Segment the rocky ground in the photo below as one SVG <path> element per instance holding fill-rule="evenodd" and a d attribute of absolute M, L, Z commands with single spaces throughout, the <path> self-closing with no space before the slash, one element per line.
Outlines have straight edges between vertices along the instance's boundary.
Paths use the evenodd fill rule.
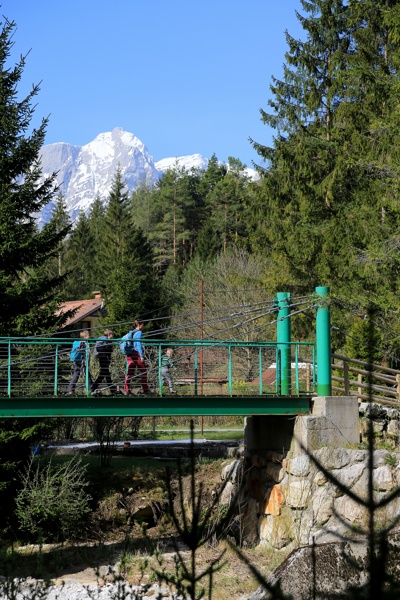
<path fill-rule="evenodd" d="M 180 598 L 175 589 L 158 580 L 155 571 L 160 569 L 173 574 L 175 566 L 177 534 L 171 524 L 163 518 L 162 511 L 166 496 L 165 483 L 160 474 L 163 470 L 163 461 L 158 461 L 158 471 L 129 473 L 127 477 L 122 473 L 107 482 L 110 492 L 99 500 L 97 507 L 87 524 L 87 531 L 83 532 L 85 538 L 73 544 L 16 547 L 13 573 L 13 577 L 0 580 L 0 600 L 12 599 L 83 600 L 114 600 L 147 598 L 151 600 L 158 598 L 175 599 Z M 229 546 L 222 533 L 214 536 L 197 550 L 196 559 L 198 572 L 207 569 L 218 556 L 225 553 L 220 563 L 220 568 L 213 578 L 213 598 L 228 600 L 248 596 L 257 589 L 258 583 L 246 565 Z M 231 457 L 213 459 L 203 453 L 196 458 L 196 488 L 202 490 L 201 508 L 205 510 L 211 505 L 221 485 L 221 474 L 225 466 L 232 461 Z M 266 576 L 285 556 L 278 553 L 272 554 L 261 548 L 243 548 L 243 554 Z M 182 484 L 185 508 L 190 505 L 190 477 L 186 470 Z M 190 552 L 179 542 L 180 555 L 190 564 Z M 139 523 L 140 517 L 146 520 L 148 526 L 145 535 Z M 179 487 L 176 471 L 171 484 L 176 491 Z M 52 585 L 43 586 L 42 577 L 49 578 Z M 161 513 L 154 514 L 154 507 L 161 508 Z M 178 502 L 177 511 L 182 509 Z M 100 487 L 106 482 L 99 481 Z"/>

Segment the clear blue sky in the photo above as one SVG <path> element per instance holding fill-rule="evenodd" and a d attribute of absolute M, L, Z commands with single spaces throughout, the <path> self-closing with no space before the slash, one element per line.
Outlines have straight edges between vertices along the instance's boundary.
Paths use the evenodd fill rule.
<path fill-rule="evenodd" d="M 136 135 L 146 146 L 156 161 L 163 158 L 199 153 L 208 158 L 214 153 L 224 162 L 231 155 L 249 165 L 259 159 L 248 141 L 249 136 L 262 143 L 270 143 L 273 132 L 261 123 L 259 109 L 267 107 L 271 76 L 281 77 L 286 49 L 285 30 L 295 37 L 305 37 L 294 11 L 302 12 L 300 0 L 144 0 L 1 0 L 1 15 L 16 22 L 17 28 L 14 37 L 13 59 L 30 51 L 19 90 L 26 93 L 33 83 L 41 82 L 33 124 L 38 124 L 40 117 L 51 116 L 45 143 L 66 142 L 80 146 L 87 144 L 99 134 L 120 127 Z"/>

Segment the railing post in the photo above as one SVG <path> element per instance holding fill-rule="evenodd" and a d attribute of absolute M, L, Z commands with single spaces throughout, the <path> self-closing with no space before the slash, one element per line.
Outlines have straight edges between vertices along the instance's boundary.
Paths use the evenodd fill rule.
<path fill-rule="evenodd" d="M 232 367 L 232 355 L 231 346 L 229 343 L 228 348 L 228 391 L 229 395 L 232 395 L 233 385 L 232 372 L 233 374 Z"/>
<path fill-rule="evenodd" d="M 350 396 L 349 374 L 349 368 L 348 363 L 347 361 L 343 361 L 343 365 L 344 383 L 344 391 L 346 396 Z"/>
<path fill-rule="evenodd" d="M 8 343 L 8 362 L 7 369 L 8 375 L 7 392 L 9 397 L 11 397 L 11 341 L 9 338 Z"/>
<path fill-rule="evenodd" d="M 296 344 L 295 349 L 295 379 L 296 383 L 295 384 L 295 388 L 296 394 L 299 394 L 300 385 L 299 380 L 299 348 L 298 344 Z"/>
<path fill-rule="evenodd" d="M 331 355 L 330 324 L 330 307 L 327 301 L 329 294 L 329 287 L 324 286 L 316 287 L 315 291 L 318 301 L 316 320 L 316 334 L 317 356 L 317 392 L 319 396 L 332 396 L 332 391 Z"/>
<path fill-rule="evenodd" d="M 59 348 L 58 344 L 56 344 L 55 353 L 55 363 L 54 382 L 54 395 L 57 396 L 58 392 L 58 374 L 59 354 Z"/>
<path fill-rule="evenodd" d="M 291 349 L 290 345 L 291 339 L 290 308 L 290 293 L 286 292 L 279 292 L 276 297 L 278 309 L 277 330 L 278 353 L 280 357 L 280 370 L 279 375 L 281 384 L 280 389 L 282 395 L 290 395 L 291 391 Z M 277 371 L 277 379 L 278 377 L 278 369 Z"/>
<path fill-rule="evenodd" d="M 85 388 L 86 396 L 90 395 L 89 394 L 89 382 L 90 372 L 89 368 L 90 352 L 90 347 L 88 341 L 85 345 Z"/>
<path fill-rule="evenodd" d="M 194 395 L 198 396 L 198 348 L 199 347 L 195 346 L 194 361 Z"/>
<path fill-rule="evenodd" d="M 161 344 L 159 344 L 158 349 L 158 379 L 159 391 L 161 397 L 162 395 L 162 389 L 163 385 L 162 376 L 162 348 Z"/>

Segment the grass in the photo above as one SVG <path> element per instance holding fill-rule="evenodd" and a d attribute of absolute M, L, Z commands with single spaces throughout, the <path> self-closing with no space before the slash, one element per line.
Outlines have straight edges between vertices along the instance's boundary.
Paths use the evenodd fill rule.
<path fill-rule="evenodd" d="M 156 478 L 161 477 L 167 466 L 171 469 L 175 469 L 177 465 L 175 460 L 161 462 L 149 457 L 122 456 L 117 458 L 113 457 L 109 466 L 101 467 L 99 461 L 99 457 L 94 455 L 84 455 L 80 457 L 82 465 L 86 465 L 88 477 L 91 481 L 102 483 L 105 487 L 109 482 L 113 488 L 116 482 L 122 483 L 128 481 L 134 476 L 141 474 L 151 475 Z M 54 454 L 51 459 L 54 466 L 62 465 L 71 460 L 71 455 L 60 455 Z M 47 458 L 45 455 L 39 458 L 41 462 L 46 462 Z"/>
<path fill-rule="evenodd" d="M 67 573 L 75 575 L 89 566 L 97 572 L 102 565 L 113 564 L 121 560 L 126 580 L 135 585 L 142 583 L 156 583 L 154 569 L 161 568 L 155 555 L 157 549 L 163 566 L 172 573 L 174 566 L 173 552 L 165 546 L 161 540 L 150 540 L 136 535 L 130 541 L 108 544 L 55 545 L 51 547 L 26 547 L 16 548 L 8 554 L 7 569 L 9 576 L 44 578 L 64 578 Z M 215 547 L 206 546 L 199 550 L 197 562 L 199 568 L 204 568 L 214 556 L 226 547 L 227 551 L 221 570 L 216 573 L 213 580 L 213 597 L 217 600 L 230 600 L 243 594 L 248 596 L 256 590 L 258 583 L 247 567 L 223 541 Z M 276 551 L 272 552 L 263 548 L 243 549 L 244 555 L 266 576 L 281 562 L 285 555 Z M 4 561 L 0 557 L 0 566 L 4 567 Z"/>
<path fill-rule="evenodd" d="M 207 545 L 199 549 L 196 562 L 199 570 L 205 568 L 222 549 L 226 548 L 226 553 L 222 560 L 221 569 L 213 576 L 213 600 L 231 600 L 241 594 L 248 596 L 256 590 L 259 584 L 248 568 L 229 547 L 225 542 L 221 541 L 217 546 L 213 547 Z M 264 548 L 242 549 L 243 553 L 258 570 L 266 576 L 281 562 L 285 555 L 276 551 L 271 551 Z M 144 556 L 137 552 L 127 554 L 125 564 L 127 577 L 134 585 L 144 581 L 141 569 Z M 154 582 L 154 569 L 160 569 L 160 565 L 154 556 L 148 556 L 148 560 L 144 582 Z M 163 550 L 161 544 L 159 560 L 161 560 L 162 568 L 171 573 L 174 571 L 174 561 L 173 554 L 169 553 L 162 554 Z M 190 570 L 190 557 L 187 553 L 188 566 Z"/>
<path fill-rule="evenodd" d="M 221 429 L 221 430 L 204 429 L 203 433 L 198 429 L 195 430 L 194 435 L 194 439 L 205 439 L 211 441 L 241 441 L 244 435 L 243 428 L 234 430 L 226 428 L 225 430 Z M 190 435 L 189 430 L 179 429 L 167 429 L 157 428 L 155 432 L 155 438 L 152 429 L 142 429 L 141 432 L 144 439 L 153 439 L 159 441 L 165 441 L 189 439 Z"/>

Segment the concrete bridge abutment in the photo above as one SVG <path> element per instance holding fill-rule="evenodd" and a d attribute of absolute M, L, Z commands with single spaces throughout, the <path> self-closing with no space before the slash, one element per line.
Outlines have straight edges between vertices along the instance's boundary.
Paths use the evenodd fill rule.
<path fill-rule="evenodd" d="M 254 454 L 262 455 L 268 452 L 273 451 L 294 456 L 314 451 L 322 447 L 345 447 L 359 442 L 359 414 L 357 397 L 349 396 L 321 396 L 313 399 L 310 414 L 298 416 L 288 415 L 264 415 L 247 417 L 245 421 L 245 448 L 247 456 Z"/>

